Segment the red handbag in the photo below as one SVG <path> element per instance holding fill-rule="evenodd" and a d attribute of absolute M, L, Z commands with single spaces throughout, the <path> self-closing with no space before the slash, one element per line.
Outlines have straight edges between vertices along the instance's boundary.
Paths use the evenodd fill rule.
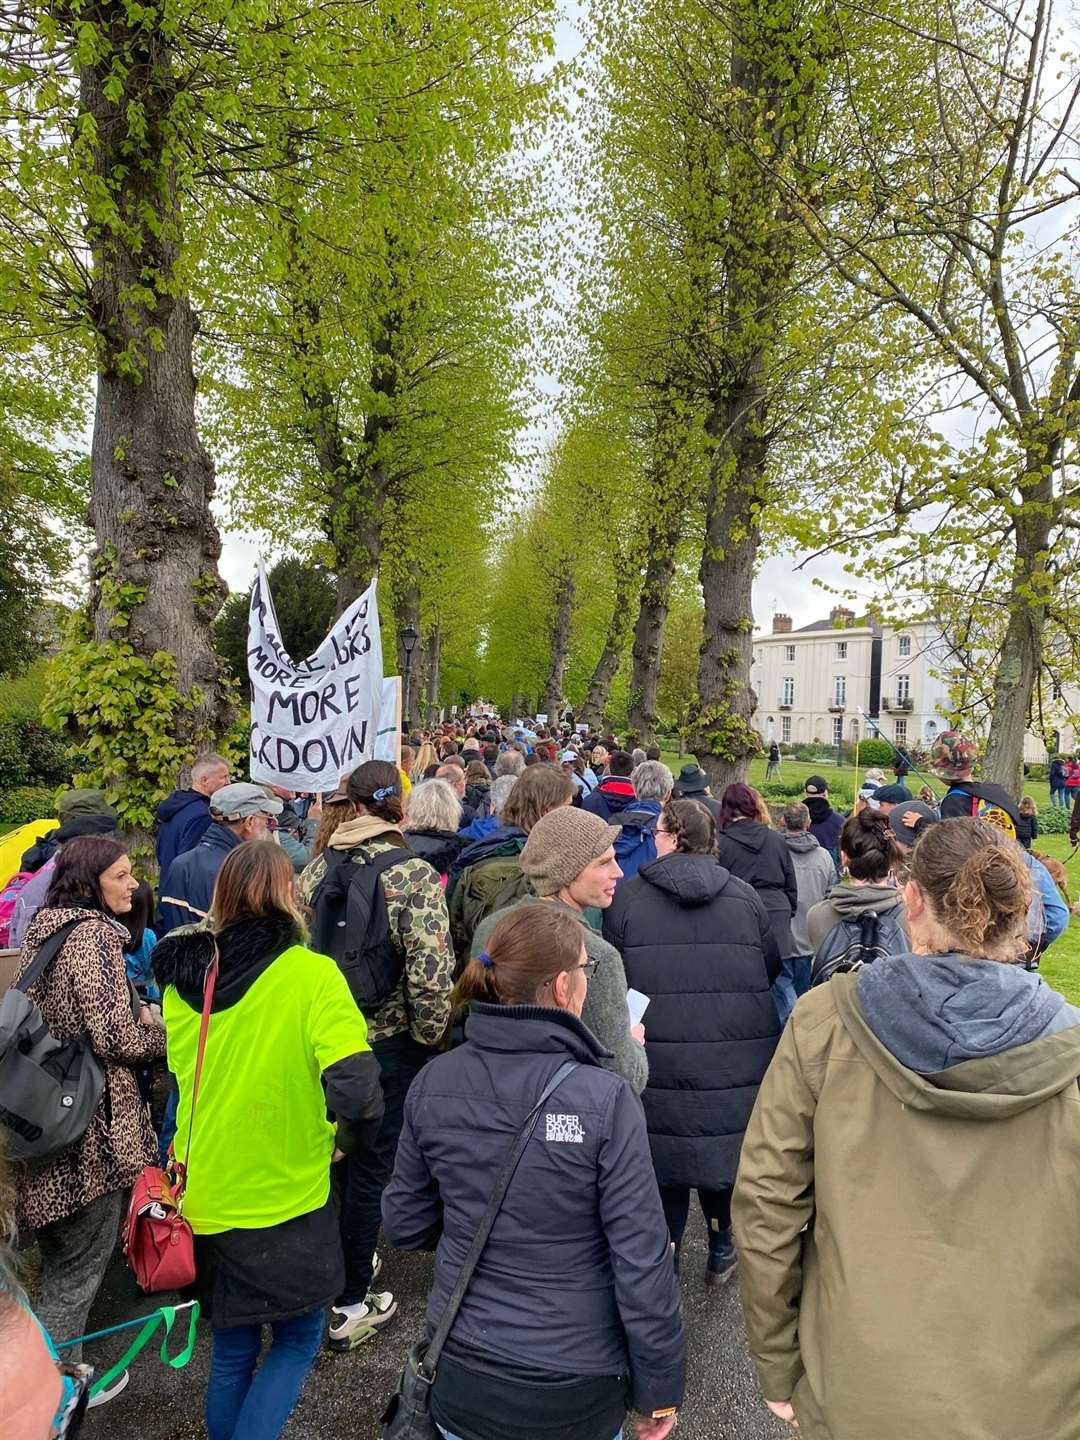
<path fill-rule="evenodd" d="M 194 1118 L 198 1095 L 210 1014 L 218 970 L 217 952 L 206 973 L 188 1132 L 184 1161 L 180 1165 L 171 1154 L 167 1170 L 153 1165 L 144 1168 L 133 1185 L 123 1232 L 123 1251 L 141 1290 L 149 1294 L 178 1290 L 191 1285 L 195 1278 L 194 1239 L 190 1224 L 183 1216 L 183 1205 Z"/>

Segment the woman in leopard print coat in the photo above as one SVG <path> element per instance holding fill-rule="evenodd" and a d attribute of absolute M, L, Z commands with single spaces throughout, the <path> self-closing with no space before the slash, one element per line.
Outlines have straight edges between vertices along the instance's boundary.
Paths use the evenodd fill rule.
<path fill-rule="evenodd" d="M 49 1161 L 18 1166 L 16 1212 L 20 1228 L 36 1231 L 43 1261 L 38 1316 L 58 1341 L 80 1335 L 116 1242 L 125 1191 L 156 1154 L 156 1142 L 147 1107 L 142 1103 L 132 1065 L 165 1053 L 164 1029 L 136 999 L 128 982 L 122 948 L 128 934 L 117 917 L 128 913 L 136 883 L 124 847 L 106 836 L 86 836 L 69 840 L 60 851 L 44 907 L 37 913 L 26 935 L 18 972 L 24 971 L 45 939 L 65 924 L 81 918 L 44 974 L 28 990 L 54 1036 L 64 1040 L 84 1033 L 104 1069 L 105 1081 L 101 1098 L 84 1136 Z"/>

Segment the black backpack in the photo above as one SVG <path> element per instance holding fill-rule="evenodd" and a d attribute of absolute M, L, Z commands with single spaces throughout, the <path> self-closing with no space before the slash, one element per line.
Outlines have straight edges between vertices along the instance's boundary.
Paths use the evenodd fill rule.
<path fill-rule="evenodd" d="M 12 1159 L 46 1161 L 82 1138 L 102 1097 L 105 1074 L 85 1035 L 62 1041 L 52 1035 L 38 1007 L 25 994 L 57 956 L 72 931 L 85 921 L 80 917 L 59 927 L 40 945 L 30 966 L 0 1001 L 0 1131 L 4 1132 L 5 1149 Z"/>
<path fill-rule="evenodd" d="M 839 921 L 823 940 L 813 962 L 811 987 L 825 983 L 838 973 L 847 973 L 886 956 L 905 952 L 908 948 L 908 941 L 899 920 L 899 907 L 894 906 L 882 914 L 874 911 L 866 912 L 856 919 Z"/>
<path fill-rule="evenodd" d="M 408 857 L 411 852 L 395 846 L 369 861 L 354 858 L 359 852 L 327 851 L 328 868 L 313 897 L 312 950 L 334 957 L 345 977 L 357 1006 L 366 1014 L 378 1008 L 396 991 L 404 972 L 404 951 L 393 943 L 381 877 L 384 871 Z"/>

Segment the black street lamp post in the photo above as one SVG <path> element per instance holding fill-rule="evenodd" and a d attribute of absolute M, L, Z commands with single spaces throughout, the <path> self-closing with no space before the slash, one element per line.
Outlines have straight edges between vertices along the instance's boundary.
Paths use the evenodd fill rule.
<path fill-rule="evenodd" d="M 410 623 L 402 628 L 399 635 L 400 644 L 405 657 L 403 688 L 403 713 L 406 729 L 411 725 L 411 711 L 410 707 L 411 693 L 411 656 L 420 637 L 418 631 L 415 626 Z"/>

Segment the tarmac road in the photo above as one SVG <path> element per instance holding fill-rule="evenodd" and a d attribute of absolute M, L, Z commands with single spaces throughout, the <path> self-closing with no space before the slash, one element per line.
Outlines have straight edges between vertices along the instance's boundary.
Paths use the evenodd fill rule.
<path fill-rule="evenodd" d="M 690 1337 L 690 1375 L 687 1399 L 678 1426 L 678 1440 L 779 1440 L 796 1434 L 772 1419 L 761 1401 L 747 1351 L 736 1281 L 715 1295 L 704 1290 L 705 1230 L 699 1211 L 693 1215 L 683 1246 L 682 1286 L 685 1317 Z M 382 1283 L 393 1291 L 400 1304 L 397 1319 L 380 1337 L 347 1356 L 322 1351 L 283 1437 L 291 1440 L 378 1440 L 378 1417 L 394 1385 L 404 1352 L 420 1330 L 432 1257 L 385 1250 Z M 202 1416 L 209 1352 L 208 1328 L 203 1329 L 190 1365 L 180 1372 L 165 1368 L 156 1357 L 160 1340 L 153 1340 L 134 1363 L 128 1390 L 107 1406 L 86 1416 L 84 1440 L 194 1440 L 205 1435 Z M 146 1312 L 152 1307 L 138 1293 L 119 1255 L 110 1271 L 90 1321 L 94 1330 Z M 120 1355 L 135 1331 L 90 1346 L 87 1359 L 101 1367 Z"/>

